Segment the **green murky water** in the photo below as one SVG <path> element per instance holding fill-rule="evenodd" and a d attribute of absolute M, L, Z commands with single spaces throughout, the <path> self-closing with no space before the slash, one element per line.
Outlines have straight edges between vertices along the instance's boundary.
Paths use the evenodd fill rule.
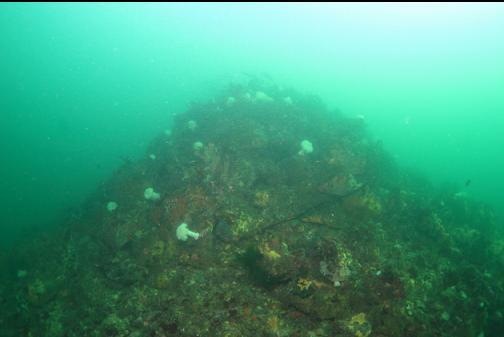
<path fill-rule="evenodd" d="M 496 275 L 502 275 L 502 226 L 504 122 L 504 5 L 499 4 L 18 4 L 0 5 L 0 178 L 0 241 L 3 266 L 0 305 L 7 314 L 0 323 L 2 336 L 75 336 L 115 336 L 214 335 L 225 330 L 227 336 L 252 335 L 256 320 L 270 336 L 384 335 L 497 336 L 503 325 L 503 287 Z M 176 293 L 185 281 L 195 284 L 206 278 L 221 284 L 220 268 L 226 268 L 235 262 L 234 272 L 253 275 L 235 281 L 248 289 L 259 288 L 265 301 L 278 301 L 276 309 L 246 306 L 248 293 L 234 302 L 216 288 L 192 307 L 167 295 L 152 313 L 145 309 L 160 292 Z M 173 226 L 183 221 L 196 222 L 228 256 L 211 255 L 214 260 L 204 260 L 202 247 L 189 250 L 167 234 L 151 232 L 153 227 Z M 77 260 L 98 258 L 80 253 L 85 249 L 111 257 L 101 268 L 110 270 L 85 299 L 75 298 L 79 288 L 93 284 L 80 273 L 93 267 Z M 205 300 L 218 297 L 225 307 L 205 302 L 216 318 L 191 330 L 181 321 L 201 312 Z M 32 255 L 40 248 L 48 271 L 55 265 L 72 265 L 52 278 L 37 271 Z M 160 190 L 163 207 L 148 209 L 142 194 L 148 186 Z M 118 203 L 118 213 L 126 202 L 131 212 L 114 222 L 101 211 L 111 201 Z M 305 139 L 313 143 L 312 163 L 299 163 L 299 143 Z M 172 274 L 159 266 L 175 256 L 195 271 L 192 276 L 176 271 L 186 265 L 172 265 Z M 64 314 L 71 304 L 104 305 L 104 311 L 83 309 L 70 318 Z M 306 224 L 297 233 L 307 241 L 274 224 L 289 220 Z M 324 296 L 341 309 L 326 317 L 313 307 L 323 306 Z M 328 190 L 340 208 L 316 212 L 311 208 L 325 203 Z M 362 305 L 363 288 L 386 294 Z M 406 228 L 389 229 L 406 221 L 420 232 L 408 237 Z M 136 308 L 124 299 L 129 290 L 135 299 L 150 298 Z M 197 124 L 198 138 L 182 132 L 193 119 Z M 318 249 L 302 259 L 289 249 L 290 245 L 300 250 Z M 333 246 L 319 239 L 325 235 L 346 239 Z M 337 290 L 352 292 L 356 298 L 325 291 L 326 283 Z M 242 204 L 227 204 L 221 186 Z M 158 314 L 172 305 L 177 308 L 168 318 Z M 380 286 L 368 277 L 371 273 L 385 278 Z M 79 328 L 72 323 L 79 314 L 87 318 Z M 99 236 L 114 236 L 114 244 L 100 242 Z M 350 228 L 369 225 L 369 231 L 354 233 Z M 394 249 L 409 257 L 394 261 Z M 107 234 L 104 225 L 113 223 L 116 232 Z M 308 261 L 322 267 L 317 271 L 304 266 Z M 229 292 L 238 299 L 243 290 L 238 287 Z M 426 257 L 423 250 L 427 247 L 438 255 Z M 454 327 L 461 321 L 470 322 L 463 330 Z M 133 198 L 120 204 L 121 192 Z M 325 218 L 331 211 L 341 222 Z M 402 315 L 412 321 L 401 327 Z M 72 282 L 60 285 L 56 276 Z M 195 147 L 186 153 L 176 152 L 185 147 Z M 294 274 L 292 268 L 299 268 L 306 274 Z M 305 204 L 296 197 L 305 192 Z M 356 302 L 354 312 L 344 308 Z M 92 296 L 108 298 L 104 304 Z M 142 322 L 132 320 L 138 311 Z M 434 236 L 447 241 L 427 241 Z M 214 266 L 206 275 L 204 265 Z M 129 305 L 127 313 L 116 308 Z M 198 147 L 206 151 L 194 157 Z M 437 268 L 427 262 L 438 259 Z M 304 327 L 294 325 L 301 318 Z M 423 248 L 413 245 L 416 238 Z"/>

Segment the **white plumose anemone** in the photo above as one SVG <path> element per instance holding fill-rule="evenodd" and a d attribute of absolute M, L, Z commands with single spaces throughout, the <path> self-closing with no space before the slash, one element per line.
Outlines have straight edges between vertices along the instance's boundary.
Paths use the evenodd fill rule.
<path fill-rule="evenodd" d="M 150 200 L 155 200 L 153 201 L 160 199 L 160 194 L 154 191 L 155 190 L 151 187 L 145 189 L 144 194 L 145 199 Z"/>
<path fill-rule="evenodd" d="M 115 202 L 113 201 L 109 201 L 111 202 L 108 202 L 106 207 L 109 212 L 112 212 L 116 210 L 118 206 L 119 205 Z"/>
<path fill-rule="evenodd" d="M 187 241 L 188 238 L 191 237 L 197 240 L 199 238 L 200 234 L 196 232 L 189 230 L 188 225 L 185 223 L 183 223 L 179 225 L 176 231 L 176 235 L 179 240 L 183 241 Z"/>
<path fill-rule="evenodd" d="M 305 155 L 313 152 L 313 144 L 308 140 L 303 140 L 301 143 L 301 148 L 299 152 L 297 153 L 300 155 Z"/>

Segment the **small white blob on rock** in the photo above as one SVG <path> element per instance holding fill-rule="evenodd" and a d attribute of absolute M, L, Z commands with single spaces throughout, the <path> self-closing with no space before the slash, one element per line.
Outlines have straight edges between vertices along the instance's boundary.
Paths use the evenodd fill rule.
<path fill-rule="evenodd" d="M 199 141 L 197 141 L 193 143 L 193 149 L 196 151 L 200 151 L 203 147 L 203 143 Z"/>
<path fill-rule="evenodd" d="M 155 158 L 157 158 L 155 154 L 150 154 L 149 157 L 150 159 L 155 160 L 157 159 Z"/>
<path fill-rule="evenodd" d="M 110 201 L 108 202 L 106 207 L 109 212 L 112 212 L 116 210 L 118 206 L 118 204 L 114 201 Z"/>
<path fill-rule="evenodd" d="M 189 120 L 187 124 L 187 127 L 192 131 L 194 131 L 197 127 L 197 122 L 193 120 Z"/>
<path fill-rule="evenodd" d="M 300 155 L 304 155 L 309 154 L 313 152 L 313 144 L 308 140 L 303 140 L 301 143 L 301 148 L 299 152 L 297 153 Z"/>
<path fill-rule="evenodd" d="M 151 187 L 145 189 L 144 194 L 145 199 L 149 200 L 153 200 L 154 201 L 160 199 L 160 194 L 154 191 L 155 190 Z"/>
<path fill-rule="evenodd" d="M 235 97 L 231 96 L 229 96 L 226 101 L 226 106 L 230 107 L 234 105 L 236 101 Z"/>
<path fill-rule="evenodd" d="M 274 101 L 274 99 L 265 93 L 261 91 L 257 91 L 255 94 L 255 97 L 254 97 L 257 102 L 268 103 Z"/>
<path fill-rule="evenodd" d="M 166 129 L 165 128 L 164 133 L 166 136 L 171 136 L 172 132 L 171 129 Z"/>

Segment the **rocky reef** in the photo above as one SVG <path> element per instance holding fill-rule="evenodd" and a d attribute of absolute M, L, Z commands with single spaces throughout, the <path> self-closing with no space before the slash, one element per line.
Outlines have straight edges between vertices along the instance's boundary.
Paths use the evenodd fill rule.
<path fill-rule="evenodd" d="M 195 103 L 174 118 L 171 131 L 155 137 L 141 160 L 124 163 L 88 200 L 79 214 L 73 214 L 53 233 L 46 234 L 1 255 L 0 336 L 100 337 L 230 336 L 348 336 L 365 337 L 500 336 L 504 328 L 504 241 L 490 208 L 474 200 L 457 197 L 455 187 L 435 188 L 427 180 L 399 167 L 366 130 L 363 120 L 328 110 L 318 98 L 258 80 L 231 86 L 209 102 Z M 175 233 L 182 223 L 190 227 L 192 234 L 180 241 Z"/>

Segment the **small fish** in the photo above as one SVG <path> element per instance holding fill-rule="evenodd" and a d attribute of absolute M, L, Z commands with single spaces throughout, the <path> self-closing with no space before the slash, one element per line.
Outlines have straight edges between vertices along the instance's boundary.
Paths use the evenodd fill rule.
<path fill-rule="evenodd" d="M 467 179 L 465 183 L 465 187 L 468 187 L 471 183 L 471 179 Z"/>

